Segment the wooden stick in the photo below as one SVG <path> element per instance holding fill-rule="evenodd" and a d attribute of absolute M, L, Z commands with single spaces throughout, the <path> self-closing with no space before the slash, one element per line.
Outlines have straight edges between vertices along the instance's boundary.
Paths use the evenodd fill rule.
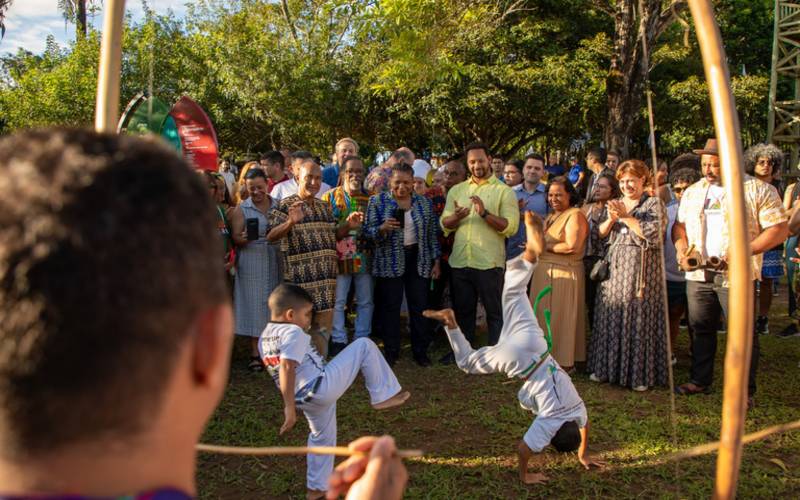
<path fill-rule="evenodd" d="M 673 453 L 664 457 L 657 461 L 660 463 L 681 460 L 711 453 L 715 451 L 721 447 L 721 441 L 715 441 L 717 442 L 707 443 Z M 741 444 L 747 444 L 761 440 L 772 435 L 800 429 L 800 420 L 797 421 L 771 426 L 756 432 L 748 434 L 742 437 Z"/>
<path fill-rule="evenodd" d="M 735 499 L 742 451 L 742 437 L 746 410 L 748 373 L 750 364 L 753 332 L 753 276 L 751 270 L 750 250 L 743 188 L 742 149 L 740 141 L 740 129 L 730 82 L 729 70 L 719 28 L 715 20 L 713 7 L 710 0 L 689 0 L 689 5 L 694 21 L 705 70 L 719 150 L 723 184 L 728 202 L 730 243 L 729 276 L 730 284 L 728 302 L 735 307 L 729 307 L 727 347 L 724 368 L 724 385 L 720 445 L 717 466 L 714 499 Z"/>
<path fill-rule="evenodd" d="M 364 452 L 352 450 L 346 447 L 248 447 L 226 446 L 210 445 L 201 443 L 195 447 L 199 452 L 235 455 L 250 455 L 255 456 L 278 455 L 304 455 L 310 453 L 322 455 L 349 456 L 367 455 Z M 395 456 L 402 458 L 414 458 L 423 456 L 423 450 L 413 449 L 411 450 L 397 450 Z"/>
<path fill-rule="evenodd" d="M 125 0 L 104 0 L 104 17 L 97 87 L 95 123 L 95 130 L 99 132 L 113 132 L 117 124 L 119 109 L 121 68 L 121 39 Z"/>

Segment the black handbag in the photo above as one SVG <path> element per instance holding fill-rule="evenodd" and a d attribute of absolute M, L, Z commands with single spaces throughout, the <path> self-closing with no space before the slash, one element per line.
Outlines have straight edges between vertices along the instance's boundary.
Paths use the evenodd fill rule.
<path fill-rule="evenodd" d="M 609 276 L 609 263 L 605 257 L 596 262 L 592 268 L 589 275 L 590 279 L 596 282 L 601 282 L 607 280 Z"/>

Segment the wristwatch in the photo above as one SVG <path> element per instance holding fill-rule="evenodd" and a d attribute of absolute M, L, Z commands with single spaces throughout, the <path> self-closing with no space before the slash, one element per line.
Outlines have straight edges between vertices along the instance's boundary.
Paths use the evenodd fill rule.
<path fill-rule="evenodd" d="M 488 215 L 490 215 L 487 209 L 484 209 L 484 211 L 481 215 L 480 213 L 480 217 L 485 219 Z"/>

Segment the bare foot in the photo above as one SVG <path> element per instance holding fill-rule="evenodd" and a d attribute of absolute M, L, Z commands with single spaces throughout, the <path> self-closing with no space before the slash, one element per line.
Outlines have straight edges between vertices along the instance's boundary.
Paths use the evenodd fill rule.
<path fill-rule="evenodd" d="M 530 472 L 526 472 L 525 475 L 521 479 L 524 483 L 529 485 L 538 484 L 544 484 L 550 479 L 546 475 L 542 473 Z"/>
<path fill-rule="evenodd" d="M 401 391 L 390 398 L 382 402 L 378 403 L 372 405 L 374 409 L 379 410 L 389 409 L 390 408 L 401 405 L 409 399 L 410 395 L 410 391 Z"/>
<path fill-rule="evenodd" d="M 524 214 L 527 240 L 524 252 L 524 259 L 534 263 L 543 252 L 545 247 L 544 242 L 543 225 L 543 221 L 538 215 L 531 211 L 526 211 Z"/>
<path fill-rule="evenodd" d="M 306 496 L 307 500 L 315 500 L 324 499 L 326 496 L 326 491 L 308 489 L 307 491 L 307 495 Z"/>
<path fill-rule="evenodd" d="M 436 311 L 438 310 L 427 310 L 423 311 L 423 316 L 427 318 L 436 320 L 443 323 L 447 328 L 455 329 L 457 326 L 455 315 L 453 310 L 449 308 Z"/>

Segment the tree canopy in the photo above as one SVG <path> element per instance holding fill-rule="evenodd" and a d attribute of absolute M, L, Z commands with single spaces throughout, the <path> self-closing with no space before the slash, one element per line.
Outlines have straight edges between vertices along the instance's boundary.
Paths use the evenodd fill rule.
<path fill-rule="evenodd" d="M 149 90 L 168 102 L 186 93 L 207 110 L 215 126 L 223 152 L 241 154 L 281 147 L 311 149 L 326 157 L 338 137 L 352 136 L 371 151 L 407 145 L 418 151 L 458 151 L 467 143 L 479 139 L 504 156 L 519 154 L 531 146 L 541 150 L 568 149 L 588 140 L 598 144 L 606 135 L 609 113 L 609 79 L 618 31 L 613 12 L 631 0 L 388 0 L 364 2 L 359 0 L 202 0 L 192 3 L 184 19 L 149 12 L 142 21 L 127 20 L 123 43 L 121 107 L 140 91 Z M 0 132 L 50 124 L 83 125 L 92 124 L 100 34 L 92 30 L 63 48 L 50 39 L 42 55 L 21 50 L 0 59 Z M 713 129 L 698 47 L 693 35 L 686 36 L 692 21 L 685 15 L 670 19 L 651 47 L 650 79 L 655 103 L 655 118 L 663 150 L 677 153 L 703 142 Z M 716 0 L 716 7 L 729 59 L 745 144 L 764 140 L 772 37 L 772 2 L 767 0 Z M 648 133 L 640 95 L 625 114 L 632 155 L 643 152 Z"/>

